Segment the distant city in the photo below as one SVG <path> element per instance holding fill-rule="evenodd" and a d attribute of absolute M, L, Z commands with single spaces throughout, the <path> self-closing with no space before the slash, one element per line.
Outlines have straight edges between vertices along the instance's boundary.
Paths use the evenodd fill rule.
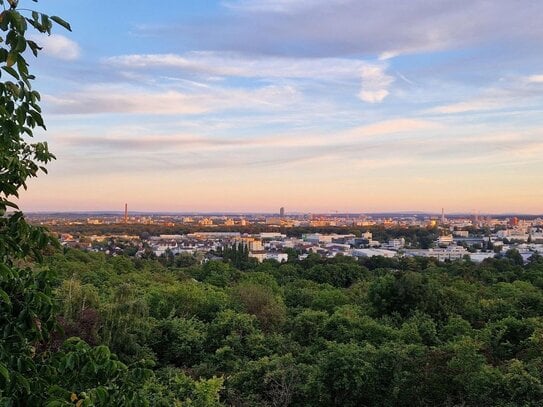
<path fill-rule="evenodd" d="M 291 256 L 303 259 L 312 254 L 328 258 L 337 256 L 368 257 L 427 257 L 442 261 L 468 260 L 481 262 L 488 258 L 501 256 L 510 250 L 516 250 L 525 261 L 535 254 L 543 254 L 543 217 L 534 215 L 499 215 L 461 214 L 447 215 L 443 209 L 440 214 L 416 213 L 333 214 L 312 214 L 288 213 L 283 206 L 275 213 L 266 214 L 250 213 L 160 213 L 130 212 L 126 204 L 124 212 L 56 213 L 30 213 L 26 216 L 32 223 L 47 226 L 57 234 L 64 246 L 103 252 L 109 255 L 126 255 L 138 257 L 191 256 L 199 262 L 220 258 L 224 250 L 233 247 L 246 249 L 249 257 L 261 262 L 268 260 L 284 262 Z"/>

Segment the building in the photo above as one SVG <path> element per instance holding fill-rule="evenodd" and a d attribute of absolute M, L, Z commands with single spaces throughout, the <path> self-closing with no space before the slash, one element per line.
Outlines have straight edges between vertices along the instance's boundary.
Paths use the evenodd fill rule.
<path fill-rule="evenodd" d="M 452 244 L 453 244 L 453 235 L 445 235 L 443 236 L 439 236 L 437 242 L 438 245 L 441 246 L 448 246 Z"/>
<path fill-rule="evenodd" d="M 268 252 L 266 255 L 266 259 L 275 260 L 281 263 L 289 261 L 288 260 L 288 254 L 286 253 L 272 252 Z"/>
<path fill-rule="evenodd" d="M 255 238 L 251 236 L 247 237 L 242 237 L 238 240 L 236 241 L 238 242 L 247 247 L 248 247 L 251 252 L 259 252 L 264 250 L 264 247 L 261 240 Z"/>
<path fill-rule="evenodd" d="M 469 251 L 461 246 L 451 245 L 445 248 L 427 249 L 420 249 L 406 250 L 405 253 L 406 256 L 419 257 L 425 257 L 434 258 L 439 261 L 443 261 L 447 260 L 451 261 L 463 259 L 465 255 L 469 255 Z"/>
<path fill-rule="evenodd" d="M 387 248 L 393 250 L 397 250 L 401 249 L 405 247 L 405 238 L 401 237 L 403 238 L 393 239 L 392 239 L 385 245 L 386 247 Z"/>
<path fill-rule="evenodd" d="M 390 258 L 397 256 L 397 252 L 390 250 L 380 249 L 368 248 L 366 249 L 354 249 L 351 251 L 351 255 L 355 257 L 371 257 L 380 256 Z"/>
<path fill-rule="evenodd" d="M 213 222 L 212 220 L 208 218 L 203 218 L 205 219 L 202 219 L 198 222 L 200 226 L 213 226 Z"/>
<path fill-rule="evenodd" d="M 494 258 L 496 254 L 493 252 L 476 252 L 478 253 L 473 253 L 469 254 L 471 260 L 476 263 L 479 263 L 489 258 Z"/>
<path fill-rule="evenodd" d="M 509 225 L 514 227 L 519 225 L 519 221 L 518 217 L 512 217 L 511 219 L 510 217 L 508 224 L 509 222 Z"/>
<path fill-rule="evenodd" d="M 179 253 L 180 252 L 178 244 L 175 242 L 170 242 L 168 243 L 162 243 L 152 247 L 153 252 L 156 256 L 160 256 L 164 254 L 169 250 L 174 255 Z"/>
<path fill-rule="evenodd" d="M 281 206 L 280 211 L 279 213 L 281 218 L 283 218 L 285 215 L 285 209 L 286 208 L 282 207 Z"/>
<path fill-rule="evenodd" d="M 284 253 L 274 252 L 268 252 L 263 250 L 255 251 L 257 250 L 249 252 L 249 257 L 252 258 L 256 258 L 259 262 L 263 262 L 265 260 L 275 260 L 281 263 L 284 262 L 288 261 L 288 254 Z"/>
<path fill-rule="evenodd" d="M 272 225 L 281 226 L 283 222 L 283 220 L 279 217 L 268 217 L 270 218 L 266 218 L 266 224 L 268 225 Z"/>
<path fill-rule="evenodd" d="M 469 231 L 465 230 L 455 230 L 453 233 L 454 236 L 457 237 L 468 238 L 469 236 Z"/>
<path fill-rule="evenodd" d="M 284 239 L 287 237 L 286 235 L 279 232 L 261 232 L 259 235 L 261 239 Z"/>

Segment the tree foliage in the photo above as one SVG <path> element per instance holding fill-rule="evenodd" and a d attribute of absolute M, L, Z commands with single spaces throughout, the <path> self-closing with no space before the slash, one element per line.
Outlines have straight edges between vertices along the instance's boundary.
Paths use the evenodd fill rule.
<path fill-rule="evenodd" d="M 41 352 L 40 345 L 47 341 L 56 324 L 50 286 L 51 274 L 32 266 L 32 262 L 41 261 L 44 248 L 55 243 L 44 229 L 29 225 L 13 200 L 18 197 L 21 187 L 26 189 L 28 179 L 37 176 L 40 171 L 46 172 L 44 165 L 54 158 L 45 142 L 30 142 L 36 128 L 45 128 L 39 104 L 40 94 L 31 87 L 34 76 L 30 74 L 27 59 L 30 53 L 37 55 L 40 48 L 37 43 L 27 38 L 27 30 L 30 26 L 42 33 L 50 34 L 54 22 L 70 30 L 69 25 L 60 18 L 33 11 L 25 12 L 18 9 L 18 0 L 0 1 L 3 10 L 0 14 L 0 218 L 0 325 L 2 332 L 0 343 L 0 398 L 4 403 L 23 404 L 39 399 L 45 382 L 43 374 L 45 354 Z M 16 211 L 7 214 L 8 207 Z"/>
<path fill-rule="evenodd" d="M 437 263 L 420 260 L 390 259 L 386 262 L 367 259 L 359 261 L 350 258 L 259 264 L 243 271 L 235 270 L 229 262 L 211 262 L 198 266 L 165 268 L 159 261 L 121 260 L 101 254 L 69 250 L 47 258 L 49 267 L 60 270 L 55 292 L 61 304 L 68 301 L 67 282 L 81 288 L 91 284 L 98 289 L 98 298 L 91 301 L 97 312 L 97 343 L 109 343 L 112 351 L 127 368 L 138 368 L 138 360 L 148 360 L 154 374 L 141 386 L 144 398 L 152 401 L 189 400 L 199 406 L 196 384 L 217 390 L 210 403 L 257 406 L 424 406 L 428 405 L 445 406 L 539 406 L 543 401 L 543 317 L 543 271 L 543 263 L 536 261 L 520 266 L 506 258 L 488 260 L 478 265 L 470 262 Z M 93 290 L 87 288 L 71 298 L 75 305 L 65 307 L 65 324 L 81 325 L 87 322 L 72 310 L 81 310 L 83 292 L 91 299 Z M 132 322 L 110 317 L 112 308 L 118 302 L 120 289 L 125 286 L 126 309 L 122 312 Z M 109 341 L 109 332 L 118 332 L 123 340 Z M 143 304 L 131 309 L 136 299 Z"/>
<path fill-rule="evenodd" d="M 99 317 L 114 325 L 116 332 L 100 325 L 102 342 L 122 347 L 131 333 L 127 326 L 130 316 L 140 320 L 145 316 L 136 300 L 128 305 L 125 297 L 130 287 L 121 286 L 107 313 L 99 316 L 95 310 L 98 306 L 98 289 L 93 285 L 75 280 L 64 281 L 58 291 L 67 301 L 59 306 L 51 293 L 56 276 L 42 264 L 45 250 L 58 245 L 45 229 L 28 224 L 15 202 L 21 189 L 26 189 L 28 180 L 46 171 L 45 165 L 55 158 L 49 151 L 46 142 L 31 142 L 35 131 L 40 128 L 46 130 L 40 107 L 40 94 L 31 87 L 34 76 L 29 72 L 28 54 L 38 55 L 39 45 L 28 37 L 29 26 L 45 35 L 51 34 L 54 23 L 71 31 L 70 25 L 61 18 L 19 7 L 19 0 L 0 0 L 0 100 L 0 406 L 59 406 L 68 405 L 85 406 L 100 405 L 147 406 L 153 398 L 153 383 L 161 384 L 149 368 L 152 360 L 143 358 L 132 363 L 124 363 L 104 345 L 93 347 L 78 338 L 70 338 L 62 345 L 58 344 L 63 335 L 58 323 L 63 321 L 67 332 L 75 332 L 95 341 L 98 334 Z M 197 381 L 185 376 L 186 392 L 155 398 L 155 405 L 188 405 L 211 406 L 217 405 L 218 393 L 222 384 L 222 380 Z M 127 265 L 117 264 L 116 271 L 123 271 Z M 61 310 L 62 318 L 56 313 Z"/>

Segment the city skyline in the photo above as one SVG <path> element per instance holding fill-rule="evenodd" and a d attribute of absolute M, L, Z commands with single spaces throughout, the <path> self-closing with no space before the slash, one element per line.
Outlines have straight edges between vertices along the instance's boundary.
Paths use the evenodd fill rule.
<path fill-rule="evenodd" d="M 36 137 L 48 141 L 58 160 L 49 165 L 49 175 L 40 175 L 21 196 L 20 205 L 26 211 L 99 211 L 121 209 L 126 201 L 133 202 L 134 211 L 269 212 L 284 206 L 288 212 L 352 212 L 419 211 L 440 213 L 443 206 L 451 213 L 543 213 L 543 141 L 543 32 L 537 17 L 543 14 L 543 3 L 502 1 L 440 2 L 438 7 L 419 0 L 403 5 L 371 1 L 241 0 L 197 2 L 164 1 L 160 7 L 147 7 L 147 3 L 120 1 L 108 5 L 107 14 L 92 1 L 55 0 L 47 7 L 70 22 L 75 32 L 35 38 L 45 48 L 40 58 L 30 63 L 38 78 L 35 87 L 42 93 L 47 132 Z"/>
<path fill-rule="evenodd" d="M 200 211 L 196 210 L 176 211 L 159 211 L 140 209 L 125 209 L 121 210 L 115 209 L 105 210 L 44 210 L 28 211 L 27 214 L 74 215 L 121 215 L 122 219 L 135 216 L 155 215 L 158 216 L 164 215 L 183 216 L 210 216 L 223 217 L 256 216 L 291 217 L 305 217 L 310 216 L 321 217 L 342 217 L 351 216 L 368 217 L 392 215 L 396 217 L 406 216 L 429 217 L 444 219 L 443 217 L 501 217 L 521 216 L 526 217 L 542 217 L 543 213 L 537 213 L 517 212 L 513 211 L 496 213 L 476 211 L 443 213 L 438 211 L 410 210 L 400 210 L 359 212 L 321 211 L 323 212 L 312 211 L 299 211 L 295 210 L 286 212 L 282 216 L 280 212 L 271 210 L 267 211 L 262 210 L 250 211 L 237 210 L 227 211 Z"/>

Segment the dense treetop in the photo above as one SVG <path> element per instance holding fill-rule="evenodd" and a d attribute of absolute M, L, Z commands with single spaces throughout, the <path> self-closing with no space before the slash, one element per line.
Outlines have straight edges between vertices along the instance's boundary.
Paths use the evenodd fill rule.
<path fill-rule="evenodd" d="M 226 405 L 315 406 L 411 406 L 415 405 L 534 406 L 543 403 L 543 262 L 535 256 L 528 265 L 520 265 L 510 258 L 488 260 L 478 265 L 466 261 L 440 264 L 428 259 L 397 259 L 374 258 L 359 262 L 345 256 L 327 261 L 312 255 L 306 260 L 280 264 L 269 260 L 240 272 L 229 262 L 214 262 L 186 267 L 167 267 L 157 260 L 142 260 L 69 250 L 46 258 L 49 267 L 59 272 L 55 292 L 61 308 L 66 336 L 80 336 L 93 345 L 105 344 L 127 365 L 143 360 L 152 365 L 156 375 L 143 387 L 146 399 L 158 405 L 191 396 L 190 390 L 169 387 L 172 381 L 191 381 L 193 392 L 197 383 L 207 383 Z"/>

